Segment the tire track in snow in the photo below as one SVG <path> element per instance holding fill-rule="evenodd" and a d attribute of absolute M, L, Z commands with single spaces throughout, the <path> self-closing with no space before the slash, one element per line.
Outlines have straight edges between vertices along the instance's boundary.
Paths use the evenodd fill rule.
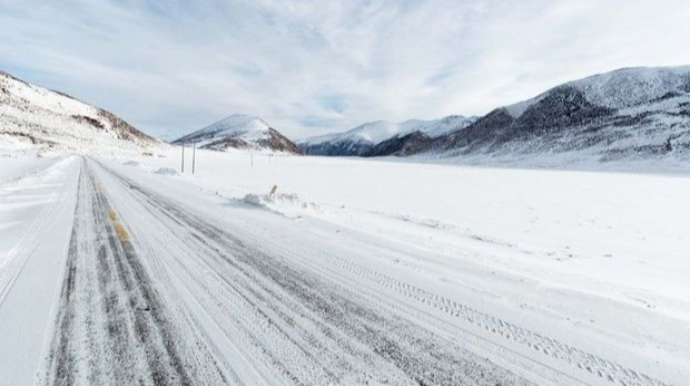
<path fill-rule="evenodd" d="M 57 320 L 57 325 L 50 353 L 40 383 L 48 385 L 71 385 L 88 384 L 111 385 L 127 384 L 150 385 L 193 385 L 199 370 L 191 363 L 193 359 L 185 356 L 187 348 L 178 344 L 176 337 L 180 332 L 172 323 L 166 309 L 132 245 L 122 232 L 109 214 L 112 210 L 104 193 L 86 164 L 83 164 L 79 182 L 79 193 Z M 218 374 L 204 374 L 209 379 L 225 379 Z"/>
<path fill-rule="evenodd" d="M 581 369 L 610 382 L 624 386 L 664 386 L 664 383 L 639 372 L 624 367 L 540 334 L 523 328 L 456 302 L 403 282 L 373 270 L 337 257 L 329 257 L 335 266 L 353 274 L 371 281 L 382 287 L 391 290 L 416 301 L 474 325 L 486 331 L 524 346 L 540 354 L 546 355 Z"/>
<path fill-rule="evenodd" d="M 416 302 L 423 307 L 430 307 L 447 315 L 479 328 L 490 334 L 522 346 L 537 356 L 530 355 L 533 359 L 543 355 L 587 373 L 606 383 L 624 386 L 669 386 L 668 384 L 640 372 L 623 366 L 559 341 L 480 311 L 379 272 L 346 259 L 320 250 L 313 250 L 303 246 L 295 246 L 290 255 L 290 259 L 297 261 L 326 276 L 341 278 L 346 277 L 345 281 L 355 284 L 353 277 L 362 278 L 383 289 L 396 293 Z M 279 245 L 267 246 L 266 240 L 256 241 L 276 253 L 285 253 L 286 249 Z M 304 255 L 316 256 L 315 260 L 300 258 Z M 250 239 L 251 235 L 245 234 L 245 239 Z M 380 297 L 378 293 L 374 297 Z M 319 261 L 318 265 L 313 263 Z"/>

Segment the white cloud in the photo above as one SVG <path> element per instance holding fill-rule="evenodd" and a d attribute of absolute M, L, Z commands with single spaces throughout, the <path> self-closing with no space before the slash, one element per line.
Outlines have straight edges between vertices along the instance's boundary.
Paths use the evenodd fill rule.
<path fill-rule="evenodd" d="M 288 134 L 298 136 L 346 129 L 367 120 L 382 119 L 434 118 L 450 114 L 484 114 L 492 108 L 525 99 L 565 81 L 621 67 L 644 65 L 676 65 L 690 63 L 690 51 L 684 49 L 684 38 L 690 35 L 690 3 L 684 0 L 648 1 L 589 0 L 463 1 L 277 1 L 118 1 L 68 0 L 57 2 L 5 0 L 0 5 L 0 66 L 37 83 L 63 90 L 89 102 L 111 109 L 144 130 L 172 137 L 237 112 L 260 115 Z"/>

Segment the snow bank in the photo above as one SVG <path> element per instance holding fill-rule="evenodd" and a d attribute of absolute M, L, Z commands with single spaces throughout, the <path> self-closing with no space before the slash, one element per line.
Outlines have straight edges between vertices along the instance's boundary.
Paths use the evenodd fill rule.
<path fill-rule="evenodd" d="M 303 201 L 298 194 L 273 193 L 275 194 L 248 194 L 244 196 L 241 201 L 247 204 L 258 207 L 267 209 L 284 215 L 300 217 L 299 210 L 315 210 L 319 208 L 317 204 Z"/>
<path fill-rule="evenodd" d="M 163 175 L 172 176 L 178 175 L 178 172 L 174 169 L 167 167 L 161 167 L 154 171 L 155 174 Z"/>

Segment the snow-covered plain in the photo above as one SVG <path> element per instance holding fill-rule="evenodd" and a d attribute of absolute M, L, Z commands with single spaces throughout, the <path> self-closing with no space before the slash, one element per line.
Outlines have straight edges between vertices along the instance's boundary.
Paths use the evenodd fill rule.
<path fill-rule="evenodd" d="M 0 206 L 2 224 L 20 229 L 0 239 L 4 261 L 31 230 L 27 224 L 48 213 L 55 219 L 45 226 L 63 230 L 44 239 L 66 255 L 69 227 L 60 226 L 74 221 L 74 203 L 66 197 L 78 196 L 85 211 L 103 193 L 121 218 L 144 265 L 150 271 L 163 305 L 178 310 L 173 325 L 188 319 L 214 343 L 212 352 L 224 359 L 218 366 L 228 365 L 236 378 L 254 384 L 326 384 L 404 383 L 381 357 L 357 356 L 364 348 L 332 356 L 333 341 L 316 351 L 292 324 L 282 324 L 277 303 L 270 306 L 268 325 L 239 299 L 227 312 L 218 306 L 235 295 L 203 290 L 216 280 L 189 258 L 196 252 L 166 215 L 147 215 L 146 194 L 168 199 L 256 245 L 322 276 L 380 309 L 383 315 L 395 315 L 475 355 L 470 361 L 487 370 L 482 357 L 513 375 L 496 372 L 496 383 L 559 385 L 685 385 L 690 377 L 690 258 L 690 204 L 690 175 L 682 174 L 487 168 L 374 160 L 285 156 L 263 153 L 197 151 L 196 173 L 192 175 L 189 155 L 182 175 L 178 148 L 156 157 L 97 158 L 86 163 L 75 157 L 36 161 L 26 158 L 28 167 L 17 166 L 16 159 L 0 158 L 2 188 Z M 0 385 L 23 384 L 40 372 L 37 381 L 44 382 L 44 361 L 50 349 L 51 311 L 33 312 L 41 320 L 21 329 L 22 301 L 38 293 L 44 306 L 60 296 L 61 264 L 67 257 L 38 250 L 19 278 L 42 272 L 39 263 L 51 262 L 51 278 L 38 286 L 17 280 L 0 306 L 0 345 L 21 351 L 18 358 L 4 349 L 0 359 Z M 58 210 L 49 212 L 13 204 L 21 195 L 38 198 L 47 193 Z M 93 339 L 88 329 L 76 331 L 75 358 L 88 357 L 80 348 Z M 320 320 L 294 316 L 300 328 L 313 329 L 316 341 L 321 343 Z M 424 363 L 424 351 L 433 352 L 440 347 L 431 342 L 415 359 Z M 84 194 L 87 175 L 94 179 L 93 193 Z M 289 350 L 295 344 L 321 360 Z M 75 362 L 85 370 L 74 383 L 84 382 L 88 362 Z M 241 329 L 250 327 L 256 336 L 249 342 Z M 386 377 L 366 378 L 374 368 Z M 193 281 L 196 269 L 208 283 Z M 448 371 L 440 358 L 438 367 L 428 371 Z M 283 372 L 261 357 L 268 354 Z M 0 282 L 11 275 L 0 267 Z M 43 242 L 35 240 L 29 244 L 45 249 Z M 478 382 L 475 373 L 465 373 L 469 379 Z M 219 241 L 207 238 L 208 249 Z M 449 371 L 465 372 L 458 364 Z M 386 331 L 400 331 L 401 327 L 389 326 Z M 275 283 L 265 288 L 280 292 Z M 347 360 L 350 366 L 332 366 Z M 81 175 L 78 195 L 76 175 Z M 58 359 L 47 360 L 59 368 Z"/>
<path fill-rule="evenodd" d="M 624 363 L 635 363 L 647 372 L 678 383 L 690 377 L 690 286 L 686 281 L 690 271 L 690 206 L 685 203 L 690 194 L 690 175 L 680 174 L 631 173 L 487 168 L 312 157 L 255 156 L 253 167 L 246 152 L 225 153 L 199 152 L 196 175 L 186 174 L 168 178 L 174 182 L 197 187 L 201 192 L 220 195 L 231 202 L 240 201 L 287 216 L 306 232 L 325 222 L 346 230 L 328 236 L 334 244 L 347 243 L 350 238 L 365 240 L 362 260 L 379 259 L 404 272 L 413 280 L 443 291 L 485 311 L 527 325 L 532 329 Z M 163 167 L 178 168 L 179 156 L 174 153 L 163 159 L 139 159 L 135 172 L 144 173 Z M 274 185 L 278 187 L 276 195 L 268 195 Z"/>

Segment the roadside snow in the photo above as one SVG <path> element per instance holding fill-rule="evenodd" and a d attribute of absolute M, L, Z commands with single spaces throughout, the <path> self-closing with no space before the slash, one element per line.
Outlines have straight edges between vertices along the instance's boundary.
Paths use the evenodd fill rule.
<path fill-rule="evenodd" d="M 690 287 L 687 283 L 690 267 L 687 253 L 690 249 L 690 206 L 684 204 L 690 196 L 690 178 L 686 175 L 486 168 L 355 159 L 308 157 L 263 157 L 241 152 L 221 153 L 198 151 L 196 175 L 185 173 L 168 182 L 202 194 L 225 197 L 229 205 L 249 205 L 277 212 L 297 221 L 296 232 L 319 234 L 335 248 L 344 248 L 355 240 L 359 242 L 348 247 L 366 264 L 379 264 L 406 272 L 410 281 L 460 300 L 477 308 L 622 363 L 629 363 L 668 380 L 690 376 L 690 369 L 682 364 L 690 362 L 690 341 L 678 337 L 690 336 Z M 141 168 L 121 170 L 130 174 L 179 167 L 179 154 L 171 153 L 164 159 L 140 159 Z M 275 195 L 268 194 L 274 185 L 278 187 Z"/>
<path fill-rule="evenodd" d="M 27 157 L 18 157 L 0 154 L 0 183 L 5 184 L 11 182 L 15 182 L 23 177 L 37 172 L 45 168 L 58 161 L 61 158 L 55 157 L 49 158 Z M 6 185 L 1 188 L 5 188 L 8 186 Z"/>
<path fill-rule="evenodd" d="M 167 167 L 160 167 L 162 168 L 158 168 L 154 173 L 156 174 L 170 176 L 174 176 L 178 174 L 178 173 L 175 169 Z"/>
<path fill-rule="evenodd" d="M 3 182 L 0 187 L 0 385 L 25 385 L 33 383 L 38 364 L 42 361 L 45 354 L 45 345 L 52 331 L 54 312 L 54 300 L 59 290 L 73 219 L 79 165 L 74 157 L 42 161 L 42 168 L 31 170 L 37 164 L 36 159 L 23 159 L 24 168 L 13 165 L 13 173 L 17 178 L 9 182 Z M 0 170 L 9 170 L 7 159 L 0 158 Z M 14 174 L 19 172 L 23 169 L 23 175 Z"/>
<path fill-rule="evenodd" d="M 247 194 L 242 200 L 244 203 L 261 208 L 263 208 L 291 217 L 300 217 L 304 211 L 312 211 L 320 209 L 317 204 L 305 202 L 296 194 L 272 193 L 274 194 Z"/>

